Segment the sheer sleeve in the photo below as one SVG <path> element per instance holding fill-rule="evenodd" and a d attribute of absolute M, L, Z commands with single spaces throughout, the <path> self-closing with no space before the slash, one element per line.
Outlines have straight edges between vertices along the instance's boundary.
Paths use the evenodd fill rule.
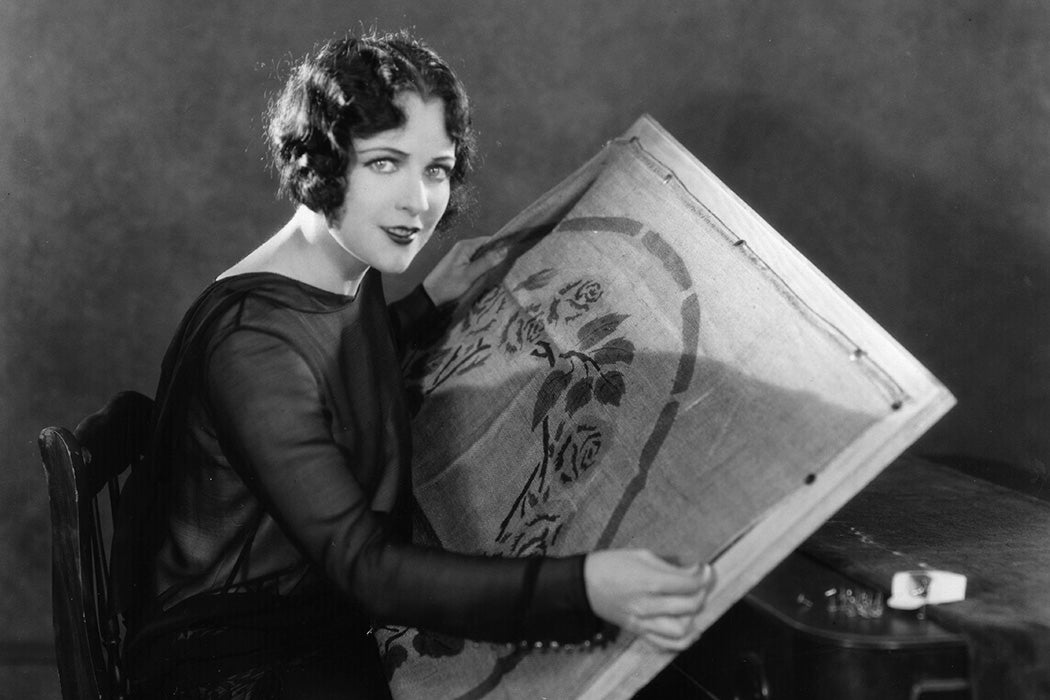
<path fill-rule="evenodd" d="M 291 540 L 369 617 L 376 622 L 416 626 L 466 637 L 494 641 L 585 640 L 601 630 L 602 622 L 591 612 L 583 582 L 583 557 L 518 559 L 478 557 L 419 547 L 397 539 L 385 516 L 371 511 L 369 495 L 356 475 L 349 453 L 332 438 L 320 387 L 306 360 L 286 341 L 262 331 L 240 329 L 229 334 L 211 352 L 207 366 L 208 398 L 219 439 L 231 463 Z"/>

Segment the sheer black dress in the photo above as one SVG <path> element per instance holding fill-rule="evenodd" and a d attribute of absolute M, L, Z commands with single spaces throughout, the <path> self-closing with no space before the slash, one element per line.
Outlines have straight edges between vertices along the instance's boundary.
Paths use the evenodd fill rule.
<path fill-rule="evenodd" d="M 402 394 L 398 350 L 411 331 L 434 321 L 435 308 L 421 288 L 387 308 L 378 272 L 368 271 L 355 297 L 337 295 L 273 273 L 252 273 L 221 279 L 205 290 L 186 315 L 166 355 L 157 394 L 151 455 L 128 483 L 114 564 L 130 626 L 125 658 L 134 689 L 142 697 L 389 697 L 370 627 L 376 624 L 404 624 L 474 639 L 496 641 L 584 641 L 599 632 L 603 624 L 591 611 L 583 583 L 583 557 L 512 559 L 467 556 L 410 544 L 410 430 Z"/>

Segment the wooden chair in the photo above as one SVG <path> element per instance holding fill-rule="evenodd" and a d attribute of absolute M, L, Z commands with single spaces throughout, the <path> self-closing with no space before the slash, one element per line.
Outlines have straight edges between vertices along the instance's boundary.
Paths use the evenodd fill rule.
<path fill-rule="evenodd" d="M 120 668 L 121 621 L 111 594 L 109 559 L 112 542 L 112 527 L 119 503 L 119 475 L 142 457 L 146 446 L 152 400 L 136 392 L 128 391 L 115 395 L 103 409 L 83 420 L 73 432 L 61 427 L 47 427 L 39 435 L 39 446 L 48 484 L 52 539 L 52 595 L 56 658 L 64 700 L 91 698 L 124 698 L 127 692 Z M 109 500 L 108 514 L 102 506 L 102 500 Z"/>

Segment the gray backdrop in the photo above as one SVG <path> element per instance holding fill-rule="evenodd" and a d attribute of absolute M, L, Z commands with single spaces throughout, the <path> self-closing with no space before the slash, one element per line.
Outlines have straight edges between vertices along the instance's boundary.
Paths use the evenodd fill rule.
<path fill-rule="evenodd" d="M 184 308 L 208 281 L 285 222 L 292 208 L 275 197 L 275 180 L 265 166 L 261 114 L 286 62 L 346 26 L 413 27 L 454 65 L 472 91 L 484 157 L 476 177 L 478 204 L 455 236 L 492 231 L 648 111 L 928 366 L 958 396 L 959 404 L 916 448 L 1005 460 L 1000 478 L 1045 494 L 1050 450 L 1050 297 L 1048 291 L 1050 188 L 1050 8 L 1035 0 L 837 3 L 830 0 L 679 2 L 669 0 L 484 2 L 267 1 L 110 3 L 99 0 L 2 0 L 0 15 L 0 420 L 0 698 L 51 696 L 58 691 L 53 669 L 32 664 L 50 645 L 49 543 L 45 485 L 34 441 L 44 424 L 71 425 L 121 387 L 152 393 L 162 352 Z M 400 294 L 453 238 L 448 234 L 390 292 Z"/>

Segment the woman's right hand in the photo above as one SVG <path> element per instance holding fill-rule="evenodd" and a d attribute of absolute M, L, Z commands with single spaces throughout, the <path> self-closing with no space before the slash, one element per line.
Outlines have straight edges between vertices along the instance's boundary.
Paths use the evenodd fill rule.
<path fill-rule="evenodd" d="M 659 648 L 680 652 L 689 647 L 700 636 L 698 617 L 715 582 L 714 570 L 708 565 L 678 566 L 663 559 L 648 550 L 621 550 L 592 551 L 585 559 L 584 575 L 587 594 L 593 611 L 600 617 L 626 630 L 644 637 Z"/>

